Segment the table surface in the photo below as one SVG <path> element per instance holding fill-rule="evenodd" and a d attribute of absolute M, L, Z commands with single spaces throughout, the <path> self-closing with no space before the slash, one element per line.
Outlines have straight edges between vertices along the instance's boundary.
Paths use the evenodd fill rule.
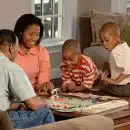
<path fill-rule="evenodd" d="M 107 112 L 105 116 L 112 118 L 114 121 L 115 125 L 122 124 L 128 122 L 130 122 L 130 109 L 124 109 L 126 110 L 122 110 L 110 113 L 107 114 Z M 81 112 L 70 112 L 69 114 L 65 112 L 60 112 L 52 110 L 52 111 L 54 114 L 54 115 L 57 119 L 56 118 L 57 121 L 67 119 L 75 118 L 83 116 L 87 116 L 90 114 L 86 114 Z M 127 101 L 129 101 L 129 98 L 126 98 Z"/>

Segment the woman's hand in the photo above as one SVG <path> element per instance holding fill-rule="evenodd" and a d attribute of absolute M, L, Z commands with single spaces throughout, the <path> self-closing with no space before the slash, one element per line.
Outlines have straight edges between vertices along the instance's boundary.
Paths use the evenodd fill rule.
<path fill-rule="evenodd" d="M 47 95 L 49 94 L 50 96 L 52 89 L 53 91 L 54 87 L 53 83 L 49 81 L 50 82 L 47 82 L 37 86 L 37 92 L 39 93 L 43 93 L 41 94 L 45 93 L 43 94 Z"/>

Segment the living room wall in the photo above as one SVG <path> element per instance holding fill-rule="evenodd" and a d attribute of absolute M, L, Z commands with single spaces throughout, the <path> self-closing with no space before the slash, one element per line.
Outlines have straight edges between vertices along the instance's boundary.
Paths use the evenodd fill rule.
<path fill-rule="evenodd" d="M 78 8 L 77 14 L 78 12 L 78 16 L 80 16 L 84 14 L 90 10 L 91 9 L 97 9 L 103 11 L 107 11 L 107 12 L 111 10 L 111 0 L 78 0 L 78 4 L 76 5 L 78 5 L 77 10 Z"/>
<path fill-rule="evenodd" d="M 2 0 L 4 1 L 0 1 L 0 29 L 5 28 L 13 29 L 16 21 L 22 14 L 27 13 L 31 13 L 32 11 L 32 9 L 31 4 L 32 0 Z M 73 0 L 69 1 L 70 0 L 65 0 L 65 2 L 68 1 L 69 5 L 66 6 L 66 11 L 64 12 L 67 16 L 67 18 L 65 22 L 68 24 L 69 28 L 70 28 L 70 32 L 68 32 L 69 36 L 76 37 L 76 25 L 77 7 L 77 0 Z M 51 77 L 54 78 L 58 77 L 60 76 L 59 71 L 59 66 L 61 57 L 61 46 L 50 46 L 52 47 L 47 47 L 50 53 L 51 64 L 52 66 L 51 73 Z M 68 8 L 71 8 L 72 11 L 68 12 Z M 67 23 L 72 23 L 70 24 Z M 73 6 L 74 5 L 76 6 Z M 44 44 L 44 41 L 43 42 Z"/>
<path fill-rule="evenodd" d="M 18 17 L 22 15 L 20 14 L 26 13 L 30 13 L 31 11 L 31 0 L 1 0 L 0 3 L 0 28 L 8 28 L 13 29 L 15 23 Z"/>
<path fill-rule="evenodd" d="M 0 29 L 2 28 L 6 28 L 13 29 L 14 27 L 14 25 L 19 16 L 20 16 L 25 13 L 31 13 L 32 11 L 32 9 L 31 4 L 32 0 L 2 0 L 0 3 Z M 72 35 L 73 36 L 71 37 L 76 38 L 77 33 L 76 32 L 76 16 L 78 17 L 82 15 L 87 12 L 88 12 L 88 10 L 93 8 L 104 11 L 110 11 L 111 9 L 111 0 L 71 0 L 66 8 L 66 11 L 68 7 L 70 7 L 74 6 L 75 7 L 71 9 L 73 10 L 69 14 L 67 10 L 67 18 L 69 18 L 65 21 L 72 21 L 71 25 L 69 26 L 71 29 L 70 35 L 71 33 Z M 58 71 L 56 70 L 59 70 L 58 65 L 59 67 L 60 58 L 61 52 L 60 54 L 61 46 L 57 47 L 52 46 L 51 49 L 56 49 L 57 50 L 52 53 L 50 53 L 51 60 L 52 66 L 52 70 L 55 70 L 53 71 L 52 72 L 52 78 L 54 78 L 60 76 Z M 115 5 L 114 4 L 113 9 L 116 5 L 116 2 Z M 112 0 L 115 1 L 120 1 L 118 0 Z M 97 4 L 97 2 L 99 3 L 101 4 Z M 58 53 L 57 51 L 58 49 Z"/>

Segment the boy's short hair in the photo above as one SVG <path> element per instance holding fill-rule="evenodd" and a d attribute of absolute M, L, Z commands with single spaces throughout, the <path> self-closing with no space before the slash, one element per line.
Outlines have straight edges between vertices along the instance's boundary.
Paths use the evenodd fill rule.
<path fill-rule="evenodd" d="M 103 24 L 101 28 L 100 29 L 99 34 L 100 36 L 101 32 L 107 32 L 111 34 L 112 35 L 116 36 L 120 36 L 120 29 L 118 25 L 116 23 L 112 22 L 108 22 L 104 24 Z"/>
<path fill-rule="evenodd" d="M 62 47 L 62 52 L 65 51 L 77 52 L 81 52 L 80 45 L 80 44 L 77 40 L 71 39 L 69 39 L 65 41 Z"/>
<path fill-rule="evenodd" d="M 2 45 L 6 43 L 7 44 L 16 44 L 16 40 L 17 40 L 15 33 L 11 30 L 7 29 L 4 29 L 0 30 L 0 45 Z"/>

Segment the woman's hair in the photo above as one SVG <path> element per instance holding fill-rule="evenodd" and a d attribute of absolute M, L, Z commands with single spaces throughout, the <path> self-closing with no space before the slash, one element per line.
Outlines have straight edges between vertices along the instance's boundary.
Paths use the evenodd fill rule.
<path fill-rule="evenodd" d="M 19 43 L 22 43 L 23 34 L 26 29 L 31 25 L 36 24 L 40 26 L 40 37 L 37 43 L 38 44 L 39 44 L 41 39 L 42 39 L 43 35 L 43 31 L 44 29 L 43 25 L 41 21 L 38 17 L 33 14 L 25 14 L 21 16 L 17 21 L 14 28 L 14 31 L 17 37 L 18 37 Z"/>
<path fill-rule="evenodd" d="M 0 45 L 5 44 L 16 44 L 16 39 L 17 41 L 15 33 L 11 30 L 6 29 L 2 29 L 1 31 L 0 29 Z"/>

